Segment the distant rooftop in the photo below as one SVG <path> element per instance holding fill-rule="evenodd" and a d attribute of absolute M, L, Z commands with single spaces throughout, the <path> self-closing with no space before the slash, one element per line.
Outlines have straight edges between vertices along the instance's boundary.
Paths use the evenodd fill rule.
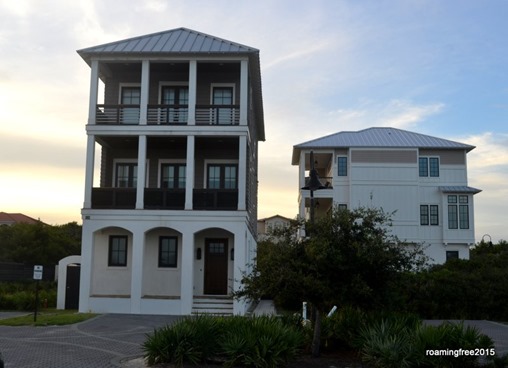
<path fill-rule="evenodd" d="M 19 223 L 34 224 L 38 223 L 40 221 L 20 213 L 12 213 L 0 212 L 0 225 L 11 225 Z"/>
<path fill-rule="evenodd" d="M 394 128 L 386 127 L 374 127 L 358 131 L 343 131 L 295 145 L 293 149 L 292 165 L 297 165 L 299 161 L 299 157 L 301 149 L 336 148 L 365 147 L 402 148 L 465 149 L 467 152 L 475 148 L 475 146 L 422 134 Z"/>

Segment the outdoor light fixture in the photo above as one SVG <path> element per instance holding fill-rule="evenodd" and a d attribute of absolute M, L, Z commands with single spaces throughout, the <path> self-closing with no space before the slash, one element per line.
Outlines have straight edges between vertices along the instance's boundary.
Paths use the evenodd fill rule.
<path fill-rule="evenodd" d="M 197 260 L 201 260 L 202 254 L 202 252 L 201 248 L 197 248 L 196 253 L 196 258 Z"/>
<path fill-rule="evenodd" d="M 315 168 L 315 164 L 313 151 L 310 151 L 310 166 L 309 179 L 305 186 L 300 189 L 306 190 L 310 190 L 310 219 L 311 223 L 314 223 L 314 214 L 315 210 L 314 195 L 314 191 L 326 188 L 322 184 L 320 180 L 316 169 Z"/>
<path fill-rule="evenodd" d="M 230 260 L 233 261 L 234 259 L 234 248 L 231 248 L 230 255 Z"/>

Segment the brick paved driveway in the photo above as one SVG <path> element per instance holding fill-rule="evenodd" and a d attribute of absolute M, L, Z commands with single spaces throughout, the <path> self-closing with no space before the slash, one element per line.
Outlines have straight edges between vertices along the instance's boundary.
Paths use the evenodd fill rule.
<path fill-rule="evenodd" d="M 117 314 L 115 315 L 102 315 L 79 324 L 66 326 L 32 327 L 16 327 L 0 326 L 0 352 L 2 352 L 5 363 L 5 368 L 39 368 L 43 367 L 60 368 L 66 368 L 117 367 L 122 366 L 121 362 L 124 358 L 142 355 L 140 345 L 145 339 L 145 334 L 153 331 L 154 327 L 159 327 L 175 321 L 178 317 L 172 316 L 125 315 Z"/>

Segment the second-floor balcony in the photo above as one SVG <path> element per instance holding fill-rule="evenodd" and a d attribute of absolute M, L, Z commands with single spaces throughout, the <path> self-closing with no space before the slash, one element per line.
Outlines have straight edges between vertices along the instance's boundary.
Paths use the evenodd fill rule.
<path fill-rule="evenodd" d="M 238 210 L 238 189 L 194 189 L 193 194 L 193 210 Z M 136 205 L 136 188 L 111 188 L 97 187 L 92 189 L 92 209 L 135 209 Z M 144 209 L 151 210 L 185 210 L 185 189 L 144 188 Z"/>
<path fill-rule="evenodd" d="M 189 118 L 197 125 L 239 125 L 240 115 L 240 109 L 239 105 L 196 105 L 194 117 L 189 116 L 189 109 L 188 105 L 183 105 L 151 104 L 147 106 L 146 122 L 150 125 L 189 125 Z M 115 105 L 107 104 L 97 104 L 95 123 L 98 125 L 138 125 L 140 122 L 140 105 L 133 105 L 119 104 Z"/>

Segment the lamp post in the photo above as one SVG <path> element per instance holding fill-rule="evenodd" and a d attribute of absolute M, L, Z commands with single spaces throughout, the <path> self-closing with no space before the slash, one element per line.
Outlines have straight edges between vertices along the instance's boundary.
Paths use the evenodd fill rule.
<path fill-rule="evenodd" d="M 315 212 L 314 191 L 325 188 L 320 181 L 317 172 L 315 168 L 314 155 L 312 150 L 310 153 L 310 166 L 309 179 L 305 186 L 301 188 L 305 190 L 310 190 L 310 222 L 313 226 L 315 219 Z"/>

